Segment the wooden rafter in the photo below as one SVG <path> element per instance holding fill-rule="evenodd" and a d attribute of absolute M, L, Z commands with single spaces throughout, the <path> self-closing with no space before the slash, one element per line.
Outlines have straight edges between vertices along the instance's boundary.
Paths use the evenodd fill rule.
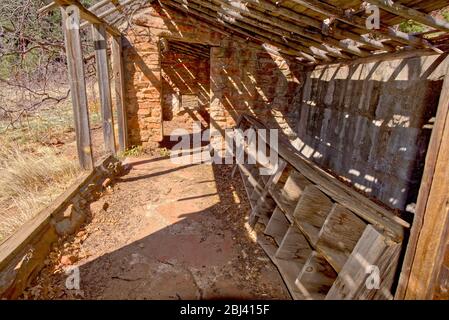
<path fill-rule="evenodd" d="M 126 0 L 121 3 L 117 2 L 117 4 L 113 7 L 97 15 L 99 18 L 103 19 L 118 11 L 123 11 L 122 9 L 126 6 L 130 4 L 136 0 Z M 81 27 L 86 27 L 84 26 L 88 25 L 88 22 L 86 21 L 81 24 Z M 91 7 L 89 7 L 89 11 L 94 11 L 93 6 Z"/>
<path fill-rule="evenodd" d="M 187 6 L 174 0 L 164 0 L 162 3 L 168 4 L 172 7 L 174 7 L 184 12 L 201 18 L 214 24 L 218 23 L 225 26 L 229 29 L 234 31 L 258 42 L 263 43 L 267 43 L 276 46 L 284 52 L 290 55 L 297 56 L 301 57 L 313 63 L 317 63 L 321 60 L 317 60 L 314 56 L 308 54 L 301 51 L 298 51 L 280 42 L 275 41 L 269 37 L 259 34 L 255 35 L 250 33 L 245 29 L 237 26 L 231 25 L 225 22 L 214 16 L 207 14 L 204 9 L 198 10 L 195 9 L 190 6 Z"/>
<path fill-rule="evenodd" d="M 334 39 L 323 37 L 321 34 L 308 32 L 304 27 L 290 23 L 276 17 L 268 15 L 256 10 L 248 10 L 248 8 L 242 5 L 240 6 L 235 4 L 235 3 L 217 0 L 212 1 L 222 6 L 220 7 L 214 7 L 218 10 L 223 11 L 227 14 L 247 21 L 255 21 L 260 24 L 266 24 L 265 28 L 273 31 L 274 32 L 284 32 L 281 36 L 289 38 L 293 40 L 299 41 L 307 45 L 315 47 L 328 53 L 329 55 L 340 58 L 349 57 L 338 50 L 338 48 L 350 54 L 363 57 L 370 54 L 354 46 L 346 45 Z M 240 15 L 236 17 L 236 13 Z"/>
<path fill-rule="evenodd" d="M 92 12 L 90 11 L 86 8 L 77 0 L 56 0 L 55 2 L 60 6 L 65 7 L 73 5 L 74 6 L 78 7 L 79 10 L 82 18 L 94 24 L 103 24 L 105 28 L 108 33 L 114 36 L 118 36 L 121 34 L 119 30 L 115 27 L 109 24 L 101 18 L 100 18 Z"/>
<path fill-rule="evenodd" d="M 384 26 L 380 30 L 375 29 L 371 30 L 367 29 L 365 23 L 366 21 L 362 18 L 355 15 L 348 16 L 344 10 L 317 0 L 291 0 L 291 1 L 328 17 L 333 17 L 343 22 L 356 27 L 360 29 L 365 30 L 369 33 L 376 34 L 385 37 L 390 38 L 403 44 L 415 47 L 422 47 L 435 48 L 427 40 L 410 35 L 395 29 L 389 26 Z"/>
<path fill-rule="evenodd" d="M 246 0 L 248 6 L 263 11 L 265 10 L 270 12 L 274 15 L 278 15 L 292 20 L 301 25 L 309 26 L 321 32 L 324 23 L 317 20 L 306 15 L 299 14 L 298 12 L 285 8 L 281 6 L 277 6 L 266 0 Z M 327 37 L 338 37 L 344 39 L 350 39 L 378 50 L 387 51 L 394 51 L 394 48 L 381 42 L 362 35 L 357 34 L 349 31 L 337 28 Z M 313 32 L 307 29 L 305 33 L 317 34 L 317 31 Z"/>
<path fill-rule="evenodd" d="M 281 41 L 295 49 L 312 55 L 316 55 L 329 62 L 329 58 L 324 54 L 331 53 L 331 55 L 337 55 L 342 58 L 342 54 L 338 55 L 338 51 L 321 45 L 320 43 L 301 38 L 294 39 L 291 33 L 278 28 L 267 29 L 265 24 L 257 20 L 243 16 L 238 12 L 230 10 L 226 10 L 219 6 L 213 3 L 195 0 L 181 0 L 186 5 L 192 4 L 193 8 L 199 9 L 201 5 L 216 12 L 218 16 L 224 21 L 231 24 L 240 25 L 243 23 L 249 25 L 248 30 L 257 33 L 261 33 L 265 36 L 271 32 L 270 36 Z M 312 51 L 314 47 L 322 51 Z M 263 20 L 263 16 L 258 18 Z M 284 38 L 279 40 L 279 36 Z M 309 47 L 302 45 L 304 44 L 309 46 Z M 267 18 L 263 21 L 267 21 Z"/>
<path fill-rule="evenodd" d="M 449 23 L 432 17 L 428 13 L 443 6 L 443 1 L 435 1 L 432 5 L 419 2 L 411 10 L 410 1 L 388 0 L 369 0 L 365 2 L 378 6 L 383 10 L 382 21 L 386 21 L 379 30 L 368 30 L 364 16 L 364 7 L 357 1 L 344 2 L 344 6 L 337 6 L 338 1 L 329 2 L 314 0 L 289 0 L 288 4 L 281 1 L 274 2 L 267 0 L 160 0 L 176 10 L 190 13 L 203 21 L 207 21 L 211 28 L 219 29 L 222 34 L 228 30 L 232 33 L 257 42 L 266 43 L 280 49 L 283 53 L 301 58 L 314 63 L 332 63 L 336 61 L 344 61 L 355 60 L 385 53 L 393 53 L 412 48 L 429 48 L 438 53 L 442 53 L 439 43 L 425 39 L 420 35 L 406 34 L 391 26 L 402 19 L 412 19 L 435 29 L 435 31 L 449 32 Z M 81 24 L 81 28 L 90 23 L 104 25 L 108 33 L 114 36 L 119 36 L 119 31 L 114 25 L 127 13 L 126 8 L 136 0 L 102 0 L 88 8 L 83 7 L 78 0 L 56 0 L 39 10 L 40 14 L 59 6 L 77 5 L 80 10 L 81 16 L 85 21 Z M 104 19 L 120 12 L 115 19 Z M 108 5 L 106 9 L 99 13 L 98 10 Z"/>
<path fill-rule="evenodd" d="M 439 30 L 449 32 L 449 23 L 440 19 L 433 17 L 429 15 L 405 6 L 391 0 L 364 0 L 367 2 L 377 6 L 384 10 L 405 18 L 410 19 L 436 29 Z"/>

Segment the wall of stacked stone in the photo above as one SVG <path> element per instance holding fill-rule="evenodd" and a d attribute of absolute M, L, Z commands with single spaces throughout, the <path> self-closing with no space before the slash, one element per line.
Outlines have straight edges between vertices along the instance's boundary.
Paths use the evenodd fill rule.
<path fill-rule="evenodd" d="M 210 83 L 209 58 L 201 58 L 170 50 L 163 54 L 161 60 L 162 84 L 162 112 L 164 121 L 170 121 L 170 128 L 183 128 L 191 131 L 194 122 L 200 121 L 203 127 L 208 127 L 209 123 Z M 195 95 L 198 102 L 198 109 L 189 109 L 181 103 L 182 95 Z M 164 135 L 171 133 L 164 129 Z"/>
<path fill-rule="evenodd" d="M 274 128 L 279 128 L 292 139 L 296 136 L 296 122 L 297 114 L 293 107 L 299 95 L 303 81 L 302 66 L 292 58 L 271 54 L 262 46 L 216 30 L 192 17 L 154 3 L 140 11 L 133 17 L 132 25 L 127 34 L 127 43 L 124 47 L 124 54 L 126 69 L 127 102 L 129 125 L 129 133 L 131 144 L 138 144 L 147 147 L 155 146 L 162 138 L 162 76 L 158 45 L 160 38 L 164 38 L 211 45 L 210 72 L 210 121 L 211 131 L 222 131 L 227 128 L 233 127 L 240 113 L 245 112 L 255 115 Z"/>

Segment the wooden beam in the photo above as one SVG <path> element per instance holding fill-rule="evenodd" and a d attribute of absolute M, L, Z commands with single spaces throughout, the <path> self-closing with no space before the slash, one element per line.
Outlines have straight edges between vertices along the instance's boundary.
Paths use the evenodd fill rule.
<path fill-rule="evenodd" d="M 127 114 L 125 104 L 125 92 L 126 94 L 125 85 L 124 72 L 122 46 L 123 37 L 112 37 L 112 70 L 114 78 L 115 98 L 116 108 L 117 112 L 118 134 L 119 151 L 124 152 L 128 147 Z"/>
<path fill-rule="evenodd" d="M 394 29 L 390 25 L 379 30 L 374 29 L 372 30 L 367 30 L 365 22 L 366 22 L 363 18 L 353 15 L 350 18 L 346 15 L 343 9 L 315 0 L 290 0 L 293 2 L 324 15 L 328 17 L 334 17 L 340 21 L 375 34 L 390 38 L 401 43 L 412 46 L 434 48 L 429 42 L 424 39 L 416 37 Z"/>
<path fill-rule="evenodd" d="M 123 7 L 128 5 L 135 1 L 136 0 L 126 0 L 126 1 L 116 4 L 118 5 L 101 13 L 97 15 L 98 17 L 103 19 L 108 16 L 116 12 L 121 10 Z M 85 27 L 88 23 L 87 21 L 86 21 L 81 24 L 81 28 Z M 93 9 L 91 9 L 95 6 L 91 6 L 93 7 L 89 7 L 89 11 L 93 11 Z"/>
<path fill-rule="evenodd" d="M 204 9 L 200 10 L 196 10 L 191 7 L 179 3 L 175 0 L 165 0 L 164 3 L 170 5 L 170 6 L 185 12 L 196 16 L 213 24 L 219 23 L 227 28 L 247 37 L 259 42 L 263 43 L 267 43 L 272 45 L 280 49 L 284 52 L 290 55 L 295 56 L 299 56 L 313 63 L 318 63 L 318 61 L 312 56 L 303 52 L 295 50 L 286 45 L 274 41 L 270 38 L 258 35 L 251 34 L 244 29 L 243 28 L 235 27 L 227 23 L 209 15 L 204 13 Z"/>
<path fill-rule="evenodd" d="M 67 8 L 61 8 L 62 18 L 62 25 L 64 33 L 67 59 L 68 71 L 72 102 L 73 108 L 78 156 L 81 167 L 86 170 L 93 169 L 93 161 L 90 131 L 89 115 L 86 90 L 85 77 L 79 28 L 80 16 L 79 8 L 71 6 Z"/>
<path fill-rule="evenodd" d="M 37 11 L 38 15 L 43 15 L 57 8 L 58 6 L 58 4 L 56 2 L 52 1 L 52 2 L 42 7 Z"/>
<path fill-rule="evenodd" d="M 233 8 L 238 10 L 244 14 L 253 17 L 271 25 L 273 29 L 281 28 L 289 32 L 293 35 L 297 35 L 301 38 L 300 41 L 307 45 L 312 45 L 322 50 L 329 52 L 329 54 L 344 59 L 343 54 L 336 49 L 337 48 L 350 54 L 362 57 L 369 55 L 369 52 L 359 48 L 357 46 L 350 44 L 346 44 L 332 37 L 324 36 L 318 32 L 313 32 L 306 27 L 286 21 L 282 19 L 276 18 L 273 14 L 269 15 L 263 13 L 264 10 L 260 11 L 259 7 L 255 6 L 256 8 L 250 11 L 247 6 L 242 4 L 237 6 L 234 2 Z M 213 0 L 219 2 L 223 2 L 220 0 Z"/>
<path fill-rule="evenodd" d="M 436 120 L 427 154 L 422 182 L 418 198 L 415 216 L 408 246 L 400 279 L 398 291 L 396 297 L 401 300 L 405 295 L 405 299 L 432 299 L 436 280 L 447 243 L 447 235 L 449 224 L 449 185 L 446 181 L 449 181 L 449 69 L 443 84 Z"/>
<path fill-rule="evenodd" d="M 449 32 L 449 23 L 443 20 L 433 17 L 429 15 L 400 4 L 391 0 L 364 0 L 367 2 L 377 6 L 382 9 L 389 12 L 407 19 L 413 20 L 415 21 L 434 28 L 438 30 Z"/>
<path fill-rule="evenodd" d="M 79 10 L 81 17 L 86 20 L 93 24 L 102 24 L 104 25 L 107 32 L 114 36 L 118 36 L 122 33 L 116 28 L 110 25 L 105 21 L 101 18 L 100 18 L 86 8 L 77 0 L 55 0 L 55 1 L 58 5 L 63 7 L 70 6 L 76 6 Z"/>
<path fill-rule="evenodd" d="M 109 67 L 107 51 L 107 34 L 104 25 L 100 24 L 94 24 L 92 27 L 92 38 L 94 43 L 97 73 L 97 78 L 100 98 L 103 133 L 105 151 L 111 154 L 116 154 L 115 145 L 114 128 L 112 106 L 112 102 L 109 78 Z"/>
<path fill-rule="evenodd" d="M 265 0 L 246 0 L 246 2 L 250 7 L 255 8 L 259 10 L 268 11 L 273 15 L 279 15 L 290 19 L 301 25 L 310 26 L 317 30 L 317 32 L 322 30 L 323 23 L 306 15 L 302 15 L 292 10 L 279 6 L 277 6 L 270 2 Z M 342 30 L 336 27 L 332 32 L 332 36 L 350 39 L 355 41 L 369 46 L 375 49 L 386 51 L 394 51 L 396 49 L 379 41 L 370 38 L 366 36 L 360 35 L 346 30 Z M 307 33 L 311 33 L 312 30 L 307 31 Z"/>
<path fill-rule="evenodd" d="M 365 52 L 357 47 L 343 44 L 332 38 L 327 38 L 317 33 L 311 33 L 303 27 L 263 13 L 257 10 L 250 10 L 243 4 L 218 0 L 211 0 L 216 3 L 215 10 L 222 12 L 235 18 L 252 24 L 256 23 L 263 28 L 287 38 L 304 43 L 304 45 L 313 46 L 333 56 L 340 58 L 350 58 L 334 48 L 330 46 L 336 47 L 354 55 L 361 56 L 368 56 L 370 52 Z M 204 6 L 210 6 L 210 4 L 203 3 Z M 199 0 L 190 0 L 195 2 Z M 264 23 L 257 22 L 259 21 Z"/>

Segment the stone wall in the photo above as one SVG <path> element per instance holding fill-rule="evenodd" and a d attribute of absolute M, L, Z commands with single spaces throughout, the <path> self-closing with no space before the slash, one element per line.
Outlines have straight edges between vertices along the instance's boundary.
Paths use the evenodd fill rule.
<path fill-rule="evenodd" d="M 171 10 L 166 7 L 162 8 L 158 4 L 154 3 L 140 11 L 133 18 L 133 26 L 127 34 L 127 43 L 124 49 L 126 73 L 128 120 L 131 144 L 140 144 L 146 147 L 152 147 L 162 139 L 162 131 L 163 81 L 158 44 L 161 38 L 202 44 L 211 46 L 210 71 L 210 123 L 212 131 L 233 127 L 240 112 L 245 112 L 258 116 L 273 127 L 280 128 L 289 136 L 295 136 L 296 114 L 294 109 L 295 99 L 298 99 L 302 81 L 302 67 L 292 59 L 270 53 L 262 46 L 216 30 L 200 22 L 193 17 Z"/>
<path fill-rule="evenodd" d="M 298 134 L 299 138 L 294 144 L 304 156 L 311 159 L 322 167 L 328 169 L 370 196 L 379 200 L 391 207 L 403 210 L 409 204 L 416 200 L 431 132 L 431 122 L 436 112 L 442 84 L 442 78 L 448 62 L 435 56 L 346 66 L 338 65 L 318 68 L 308 73 L 299 110 Z"/>
<path fill-rule="evenodd" d="M 126 100 L 128 121 L 128 132 L 131 145 L 141 145 L 145 147 L 155 147 L 163 138 L 162 122 L 163 118 L 162 107 L 162 88 L 161 61 L 159 51 L 159 42 L 161 38 L 165 38 L 209 45 L 220 45 L 223 35 L 214 31 L 199 23 L 191 17 L 161 8 L 158 4 L 153 3 L 142 9 L 133 17 L 132 26 L 126 35 L 126 42 L 123 49 L 125 68 L 125 77 L 127 92 Z"/>
<path fill-rule="evenodd" d="M 191 131 L 194 122 L 200 121 L 203 127 L 209 127 L 209 105 L 210 99 L 209 95 L 210 89 L 209 59 L 205 58 L 201 58 L 173 51 L 168 51 L 162 55 L 161 61 L 162 81 L 162 112 L 164 121 L 170 121 L 170 128 L 182 128 Z M 198 109 L 190 109 L 186 106 L 182 104 L 182 96 L 189 95 L 196 97 L 198 104 Z M 169 134 L 168 128 L 164 127 L 164 135 Z M 163 125 L 168 127 L 166 123 Z"/>

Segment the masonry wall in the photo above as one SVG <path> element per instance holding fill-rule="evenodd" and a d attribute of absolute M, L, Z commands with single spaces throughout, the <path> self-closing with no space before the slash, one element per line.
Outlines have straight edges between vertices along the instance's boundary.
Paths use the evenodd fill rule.
<path fill-rule="evenodd" d="M 167 97 L 163 98 L 164 80 L 158 46 L 160 38 L 164 38 L 202 44 L 211 46 L 210 69 L 210 123 L 212 131 L 233 127 L 240 112 L 246 112 L 257 116 L 273 127 L 282 128 L 287 135 L 294 136 L 296 122 L 295 99 L 299 99 L 299 94 L 303 80 L 302 67 L 292 59 L 270 53 L 262 46 L 214 29 L 187 15 L 171 10 L 167 7 L 162 8 L 157 4 L 153 3 L 133 17 L 133 26 L 127 34 L 127 43 L 124 47 L 124 56 L 126 72 L 127 100 L 129 127 L 129 133 L 131 144 L 153 147 L 162 139 L 163 106 L 166 105 Z"/>
<path fill-rule="evenodd" d="M 346 66 L 321 67 L 308 73 L 298 113 L 298 139 L 295 143 L 303 155 L 336 174 L 362 191 L 393 208 L 404 210 L 408 204 L 415 202 L 420 183 L 434 115 L 435 115 L 447 62 L 435 56 Z"/>
<path fill-rule="evenodd" d="M 203 127 L 208 127 L 209 123 L 210 81 L 209 58 L 200 58 L 185 54 L 172 51 L 168 51 L 162 55 L 161 61 L 162 83 L 162 108 L 163 120 L 166 121 L 164 125 L 164 133 L 166 136 L 171 128 L 183 128 L 191 131 L 193 127 L 193 122 L 201 122 Z M 182 104 L 182 95 L 190 95 L 197 98 L 198 104 L 198 109 L 190 109 Z M 169 126 L 166 122 L 169 121 Z"/>

